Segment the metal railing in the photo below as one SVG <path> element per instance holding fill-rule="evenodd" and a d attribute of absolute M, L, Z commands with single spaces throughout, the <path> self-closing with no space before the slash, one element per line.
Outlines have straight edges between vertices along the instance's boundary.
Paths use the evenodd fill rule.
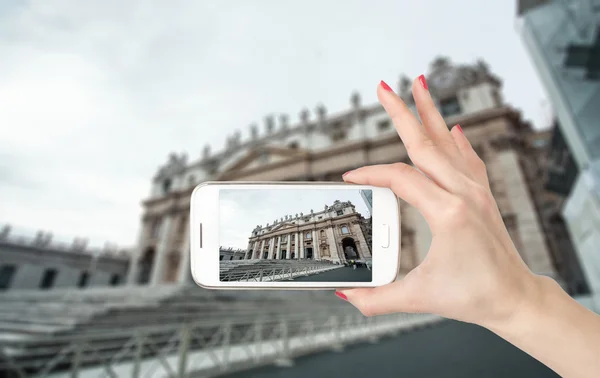
<path fill-rule="evenodd" d="M 88 333 L 72 336 L 38 338 L 34 340 L 3 340 L 0 346 L 0 375 L 12 377 L 77 377 L 81 375 L 88 377 L 186 377 L 193 373 L 207 376 L 241 370 L 277 361 L 289 360 L 301 355 L 331 349 L 338 349 L 347 344 L 368 340 L 372 341 L 381 337 L 439 321 L 436 316 L 400 314 L 367 318 L 355 312 L 349 314 L 287 314 L 274 317 L 240 317 L 222 320 L 199 321 L 176 326 L 139 327 L 133 333 L 118 329 Z"/>
<path fill-rule="evenodd" d="M 292 279 L 299 276 L 305 276 L 343 267 L 343 265 L 321 264 L 304 264 L 300 265 L 293 265 L 281 267 L 259 267 L 252 269 L 246 268 L 240 271 L 232 270 L 221 272 L 220 277 L 220 281 L 246 281 L 255 282 L 283 280 Z"/>

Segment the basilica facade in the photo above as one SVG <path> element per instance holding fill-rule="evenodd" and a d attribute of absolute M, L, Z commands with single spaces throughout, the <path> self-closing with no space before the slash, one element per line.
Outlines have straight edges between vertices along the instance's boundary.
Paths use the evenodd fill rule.
<path fill-rule="evenodd" d="M 365 231 L 369 230 L 367 223 L 371 223 L 371 218 L 366 219 L 356 211 L 354 206 L 350 201 L 344 202 L 337 200 L 331 206 L 325 205 L 324 210 L 317 212 L 311 211 L 307 214 L 302 213 L 283 217 L 270 225 L 256 227 L 250 236 L 246 259 L 302 259 L 325 260 L 335 263 L 344 263 L 349 260 L 366 260 L 371 258 L 371 247 L 365 236 Z"/>
<path fill-rule="evenodd" d="M 208 145 L 203 148 L 198 158 L 190 160 L 186 154 L 172 154 L 152 179 L 151 193 L 143 203 L 144 208 L 137 248 L 132 259 L 128 280 L 131 284 L 155 284 L 189 281 L 189 219 L 190 197 L 195 186 L 207 180 L 294 181 L 340 181 L 344 172 L 365 165 L 410 161 L 391 121 L 380 104 L 362 104 L 359 94 L 350 95 L 350 108 L 330 115 L 322 104 L 317 106 L 313 117 L 306 108 L 300 112 L 298 122 L 291 124 L 287 115 L 265 116 L 263 132 L 253 123 L 245 137 L 238 131 L 229 136 L 223 149 L 213 153 Z M 547 241 L 553 235 L 544 232 L 535 198 L 540 190 L 539 162 L 530 141 L 534 131 L 517 110 L 503 101 L 501 93 L 502 81 L 481 61 L 471 64 L 455 64 L 444 58 L 437 58 L 431 65 L 426 75 L 430 91 L 448 126 L 460 124 L 465 134 L 487 165 L 491 187 L 508 230 L 524 260 L 535 273 L 556 276 Z M 350 212 L 339 219 L 325 216 L 328 211 L 309 215 L 324 217 L 311 228 L 305 228 L 292 217 L 265 231 L 264 227 L 255 229 L 250 237 L 246 258 L 317 258 L 335 261 L 346 258 L 344 240 L 353 239 L 359 257 L 368 256 L 367 244 Z M 424 259 L 431 241 L 431 235 L 426 223 L 416 209 L 401 201 L 401 274 L 406 274 Z M 417 115 L 410 89 L 411 81 L 402 75 L 396 91 Z"/>

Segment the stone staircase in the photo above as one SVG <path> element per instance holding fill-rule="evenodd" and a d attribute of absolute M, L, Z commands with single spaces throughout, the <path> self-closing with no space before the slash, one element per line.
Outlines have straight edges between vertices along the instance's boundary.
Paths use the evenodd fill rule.
<path fill-rule="evenodd" d="M 242 279 L 248 279 L 248 277 L 255 276 L 261 271 L 265 275 L 272 274 L 280 276 L 305 270 L 309 267 L 312 274 L 338 267 L 342 265 L 336 265 L 329 261 L 318 261 L 310 259 L 290 259 L 286 260 L 264 259 L 255 259 L 253 260 L 242 260 L 221 262 L 220 273 L 220 277 L 221 281 L 234 281 Z"/>
<path fill-rule="evenodd" d="M 15 371 L 10 368 L 18 365 L 27 373 L 35 374 L 52 364 L 52 371 L 70 369 L 80 344 L 84 341 L 86 351 L 78 361 L 79 366 L 106 364 L 118 357 L 130 359 L 134 349 L 126 350 L 132 343 L 136 334 L 144 332 L 144 345 L 152 345 L 140 351 L 142 357 L 154 357 L 162 348 L 178 344 L 179 331 L 184 324 L 203 322 L 202 331 L 190 342 L 189 349 L 194 350 L 205 348 L 219 333 L 220 326 L 226 321 L 234 324 L 228 343 L 236 343 L 259 318 L 264 325 L 291 316 L 307 318 L 322 318 L 352 310 L 349 305 L 326 292 L 292 292 L 266 291 L 210 291 L 194 286 L 173 286 L 112 288 L 62 289 L 47 291 L 14 291 L 0 295 L 0 377 Z M 287 331 L 291 336 L 301 331 L 292 328 Z"/>

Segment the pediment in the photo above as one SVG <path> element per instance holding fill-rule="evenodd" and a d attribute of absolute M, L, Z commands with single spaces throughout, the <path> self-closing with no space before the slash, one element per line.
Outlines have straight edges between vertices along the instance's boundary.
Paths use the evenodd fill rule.
<path fill-rule="evenodd" d="M 297 225 L 290 222 L 285 221 L 276 225 L 272 230 L 273 231 L 283 230 L 287 228 L 296 228 L 297 226 Z"/>
<path fill-rule="evenodd" d="M 248 149 L 242 153 L 238 153 L 227 163 L 223 167 L 221 173 L 226 174 L 248 170 L 262 166 L 271 164 L 297 157 L 305 156 L 306 150 L 271 146 L 258 146 L 252 149 Z"/>

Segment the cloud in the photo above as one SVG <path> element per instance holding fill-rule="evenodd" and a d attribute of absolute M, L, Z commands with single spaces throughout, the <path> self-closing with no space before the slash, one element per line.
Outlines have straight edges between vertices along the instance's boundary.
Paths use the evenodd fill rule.
<path fill-rule="evenodd" d="M 513 27 L 514 4 L 483 4 L 472 0 L 457 5 L 451 2 L 380 2 L 347 1 L 343 5 L 312 0 L 286 4 L 270 1 L 98 1 L 29 1 L 0 2 L 0 221 L 55 231 L 69 237 L 88 236 L 98 245 L 108 241 L 134 245 L 141 213 L 140 201 L 148 196 L 152 177 L 171 151 L 188 152 L 191 159 L 198 158 L 205 142 L 217 150 L 224 144 L 225 134 L 241 128 L 247 136 L 246 126 L 271 112 L 290 113 L 292 122 L 303 106 L 313 109 L 321 101 L 333 112 L 347 108 L 351 91 L 359 90 L 366 105 L 375 101 L 374 89 L 380 78 L 392 82 L 403 72 L 415 76 L 425 71 L 432 58 L 439 53 L 450 55 L 457 62 L 471 62 L 483 56 L 505 81 L 507 100 L 535 119 L 536 103 L 544 95 Z M 477 15 L 483 11 L 496 16 L 488 19 Z M 424 28 L 420 21 L 426 13 L 429 26 Z M 448 27 L 447 14 L 453 14 L 452 27 Z"/>
<path fill-rule="evenodd" d="M 258 225 L 265 226 L 288 215 L 294 216 L 301 213 L 309 215 L 311 210 L 318 212 L 323 210 L 325 205 L 332 206 L 335 200 L 348 201 L 355 205 L 356 211 L 364 216 L 369 218 L 369 213 L 359 191 L 355 189 L 290 189 L 268 190 L 221 190 L 219 201 L 220 242 L 222 246 L 246 249 L 249 238 L 254 228 Z"/>

